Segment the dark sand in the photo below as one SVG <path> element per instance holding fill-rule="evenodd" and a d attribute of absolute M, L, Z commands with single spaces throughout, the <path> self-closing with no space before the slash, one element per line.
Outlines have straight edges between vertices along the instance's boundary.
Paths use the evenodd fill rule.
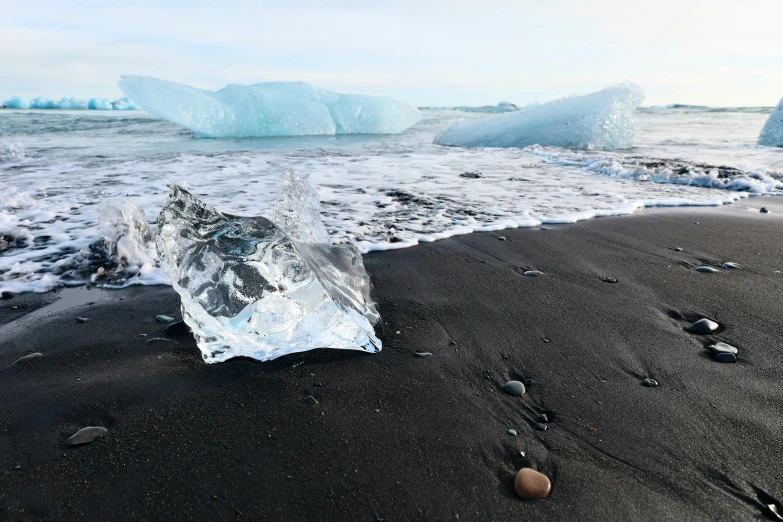
<path fill-rule="evenodd" d="M 783 201 L 756 197 L 728 208 L 653 210 L 631 217 L 594 220 L 571 225 L 467 235 L 407 249 L 366 255 L 384 319 L 383 351 L 378 355 L 323 349 L 262 364 L 248 359 L 206 366 L 190 336 L 148 345 L 145 340 L 165 334 L 155 314 L 179 315 L 179 299 L 169 287 L 136 288 L 110 293 L 93 291 L 95 303 L 51 311 L 39 307 L 57 296 L 21 296 L 1 302 L 0 325 L 0 519 L 99 520 L 148 519 L 401 520 L 766 520 L 762 504 L 783 500 L 783 273 L 783 221 Z M 513 476 L 521 466 L 532 466 L 552 477 L 552 496 L 544 501 L 524 502 L 513 494 Z M 716 363 L 704 348 L 707 340 L 723 340 L 740 348 L 738 363 Z M 90 424 L 105 426 L 109 433 L 89 445 L 66 449 L 65 439 Z M 683 328 L 703 315 L 718 321 L 725 328 L 709 338 L 687 334 Z M 507 379 L 534 379 L 523 398 L 502 392 Z M 694 266 L 738 262 L 744 268 L 713 274 L 695 273 Z M 549 415 L 549 429 L 542 433 L 531 428 L 539 412 Z M 5 366 L 35 350 L 45 356 Z M 84 303 L 87 290 L 62 294 Z M 650 376 L 661 384 L 655 389 L 639 384 Z M 525 269 L 541 269 L 545 276 L 524 277 Z M 414 357 L 414 351 L 432 351 L 433 357 Z M 758 214 L 762 204 L 774 213 Z M 302 401 L 311 394 L 318 404 Z"/>

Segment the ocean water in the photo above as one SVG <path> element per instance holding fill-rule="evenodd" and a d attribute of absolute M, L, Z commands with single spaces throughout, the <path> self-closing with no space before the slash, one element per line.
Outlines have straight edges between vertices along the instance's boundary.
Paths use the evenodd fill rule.
<path fill-rule="evenodd" d="M 96 241 L 116 239 L 122 232 L 122 211 L 129 202 L 141 209 L 154 236 L 156 218 L 172 182 L 178 184 L 223 211 L 243 215 L 270 215 L 283 173 L 289 168 L 307 177 L 320 193 L 323 218 L 334 243 L 352 242 L 362 251 L 404 247 L 465 233 L 629 214 L 645 206 L 724 205 L 757 194 L 783 194 L 783 149 L 757 147 L 757 137 L 772 108 L 715 109 L 686 106 L 638 109 L 638 134 L 635 148 L 617 152 L 577 151 L 534 146 L 521 149 L 467 149 L 436 146 L 432 140 L 458 119 L 470 120 L 493 116 L 487 113 L 448 109 L 424 109 L 422 121 L 401 135 L 209 140 L 195 138 L 191 132 L 138 111 L 118 112 L 0 110 L 0 291 L 45 291 L 61 285 L 82 285 L 91 281 L 108 286 L 166 283 L 157 265 L 153 241 L 136 234 L 136 244 L 118 250 L 125 262 L 109 259 Z"/>

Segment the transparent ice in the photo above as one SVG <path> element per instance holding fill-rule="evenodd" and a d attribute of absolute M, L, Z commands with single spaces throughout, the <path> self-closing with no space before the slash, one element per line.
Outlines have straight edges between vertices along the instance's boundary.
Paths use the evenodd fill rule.
<path fill-rule="evenodd" d="M 758 144 L 761 145 L 775 147 L 783 147 L 783 98 L 779 103 L 766 122 L 759 137 Z"/>
<path fill-rule="evenodd" d="M 199 89 L 182 84 L 141 76 L 122 76 L 118 84 L 123 92 L 151 114 L 188 128 L 201 137 L 268 137 L 355 134 L 397 134 L 418 122 L 421 116 L 418 109 L 406 102 L 387 97 L 337 93 L 321 89 L 304 82 L 270 82 L 251 85 L 229 85 L 216 92 Z"/>
<path fill-rule="evenodd" d="M 565 148 L 611 150 L 632 147 L 636 129 L 634 112 L 644 98 L 641 88 L 629 82 L 624 82 L 590 94 L 565 98 L 522 111 L 472 122 L 455 124 L 435 140 L 437 144 L 449 146 L 478 147 L 524 147 L 534 145 L 561 147 Z"/>
<path fill-rule="evenodd" d="M 182 188 L 171 184 L 168 199 L 158 219 L 157 251 L 161 266 L 181 298 L 183 319 L 191 327 L 205 362 L 215 363 L 239 356 L 268 360 L 292 353 L 318 348 L 337 348 L 380 352 L 381 344 L 373 329 L 380 317 L 370 297 L 370 282 L 359 251 L 351 245 L 332 245 L 320 218 L 318 193 L 304 180 L 287 171 L 273 213 L 274 222 L 263 217 L 242 217 L 225 214 L 207 205 Z"/>

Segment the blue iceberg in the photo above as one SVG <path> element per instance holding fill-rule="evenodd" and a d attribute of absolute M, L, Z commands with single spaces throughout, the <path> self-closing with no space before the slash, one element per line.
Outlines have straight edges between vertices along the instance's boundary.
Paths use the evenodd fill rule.
<path fill-rule="evenodd" d="M 418 109 L 406 102 L 386 97 L 336 93 L 321 89 L 304 82 L 272 82 L 249 85 L 229 85 L 218 91 L 202 90 L 182 84 L 141 76 L 122 76 L 119 85 L 123 93 L 153 115 L 188 128 L 201 137 L 221 138 L 270 137 L 355 134 L 397 134 L 418 122 L 421 116 Z"/>
<path fill-rule="evenodd" d="M 136 110 L 139 108 L 134 102 L 125 97 L 118 99 L 111 103 L 110 109 L 117 110 Z"/>
<path fill-rule="evenodd" d="M 31 104 L 29 99 L 19 96 L 15 96 L 6 102 L 7 108 L 16 109 L 29 109 Z"/>
<path fill-rule="evenodd" d="M 447 146 L 478 147 L 524 147 L 532 145 L 551 146 L 575 149 L 592 149 L 609 150 L 632 147 L 635 136 L 635 110 L 645 98 L 641 88 L 629 82 L 623 82 L 591 94 L 569 97 L 537 106 L 527 110 L 470 122 L 456 124 L 435 139 L 435 143 Z"/>
<path fill-rule="evenodd" d="M 775 147 L 783 147 L 783 100 L 782 98 L 768 119 L 763 128 L 759 137 L 758 143 L 759 145 Z"/>
<path fill-rule="evenodd" d="M 107 99 L 103 98 L 91 98 L 88 103 L 88 108 L 91 110 L 112 110 L 112 106 L 111 102 Z"/>

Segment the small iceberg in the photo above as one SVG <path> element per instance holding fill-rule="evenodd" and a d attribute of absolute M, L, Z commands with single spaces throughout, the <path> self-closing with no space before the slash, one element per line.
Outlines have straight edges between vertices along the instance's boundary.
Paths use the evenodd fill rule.
<path fill-rule="evenodd" d="M 523 147 L 534 145 L 560 147 L 574 149 L 591 149 L 608 150 L 628 148 L 633 145 L 636 129 L 635 110 L 644 99 L 642 88 L 630 82 L 623 82 L 591 94 L 569 97 L 510 114 L 454 125 L 437 138 L 434 143 L 447 146 L 476 147 Z"/>
<path fill-rule="evenodd" d="M 212 363 L 243 356 L 265 361 L 288 354 L 318 348 L 337 348 L 379 352 L 382 346 L 373 329 L 381 318 L 370 296 L 370 283 L 360 252 L 352 245 L 332 245 L 320 217 L 318 193 L 304 180 L 287 171 L 271 218 L 231 216 L 210 207 L 182 188 L 172 185 L 167 201 L 158 219 L 157 251 L 161 266 L 181 298 L 183 319 L 192 330 L 205 362 Z"/>
<path fill-rule="evenodd" d="M 759 137 L 758 145 L 774 147 L 783 147 L 783 97 L 766 122 Z"/>
<path fill-rule="evenodd" d="M 171 122 L 188 128 L 201 137 L 222 138 L 274 137 L 320 135 L 365 134 L 398 134 L 418 122 L 421 116 L 418 109 L 406 102 L 387 97 L 337 93 L 321 89 L 304 82 L 272 82 L 249 85 L 229 85 L 218 91 L 209 91 L 145 76 L 122 76 L 119 85 L 124 94 L 142 106 L 147 112 Z"/>

